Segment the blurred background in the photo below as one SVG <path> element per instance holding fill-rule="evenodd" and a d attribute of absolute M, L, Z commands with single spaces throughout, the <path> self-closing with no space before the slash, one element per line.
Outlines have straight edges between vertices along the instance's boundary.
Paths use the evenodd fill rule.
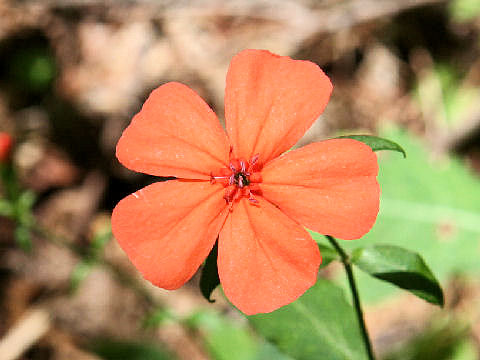
<path fill-rule="evenodd" d="M 133 1 L 61 0 L 27 1 L 0 0 L 0 130 L 13 136 L 12 160 L 21 186 L 12 211 L 5 184 L 0 192 L 0 329 L 0 359 L 288 359 L 252 329 L 247 321 L 228 304 L 218 288 L 213 295 L 216 302 L 209 305 L 198 289 L 198 275 L 178 291 L 170 292 L 152 287 L 141 278 L 111 237 L 109 219 L 113 207 L 121 198 L 155 180 L 127 170 L 114 159 L 116 141 L 151 90 L 168 81 L 181 81 L 196 90 L 222 118 L 225 75 L 231 56 L 246 48 L 256 48 L 315 62 L 331 77 L 335 89 L 326 111 L 301 140 L 300 145 L 343 134 L 376 134 L 398 142 L 407 150 L 407 159 L 396 153 L 380 153 L 381 210 L 375 227 L 364 239 L 344 244 L 349 248 L 362 244 L 380 242 L 404 246 L 422 254 L 444 288 L 447 303 L 442 310 L 381 282 L 359 275 L 361 297 L 365 302 L 367 322 L 379 359 L 445 359 L 474 360 L 480 357 L 480 0 L 267 0 L 195 1 L 151 0 Z M 334 262 L 321 270 L 321 276 L 343 282 L 342 267 Z"/>

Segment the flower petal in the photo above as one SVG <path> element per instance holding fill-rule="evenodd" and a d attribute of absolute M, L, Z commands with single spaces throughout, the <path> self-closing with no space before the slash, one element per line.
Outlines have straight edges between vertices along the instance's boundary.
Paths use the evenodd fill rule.
<path fill-rule="evenodd" d="M 215 185 L 202 181 L 195 182 L 187 181 L 171 180 L 166 182 L 152 184 L 126 197 L 115 207 L 112 217 L 112 230 L 121 247 L 145 278 L 157 286 L 167 289 L 175 289 L 181 286 L 190 279 L 207 256 L 214 244 L 228 211 L 223 195 L 224 191 L 222 185 Z"/>
<path fill-rule="evenodd" d="M 258 196 L 259 206 L 250 204 L 248 200 L 243 198 L 234 206 L 233 211 L 227 219 L 219 237 L 219 244 L 218 263 L 219 275 L 225 294 L 234 305 L 247 315 L 270 312 L 295 300 L 316 282 L 318 269 L 321 259 L 318 247 L 307 232 L 298 224 L 291 220 L 273 205 Z"/>
<path fill-rule="evenodd" d="M 380 190 L 376 177 L 378 172 L 377 157 L 368 146 L 355 140 L 347 139 L 333 139 L 325 141 L 314 143 L 288 153 L 266 164 L 262 171 L 262 177 L 263 181 L 260 185 L 263 196 L 276 205 L 289 216 L 306 227 L 322 234 L 330 235 L 344 239 L 353 239 L 361 237 L 370 230 L 374 223 L 378 214 Z"/>
<path fill-rule="evenodd" d="M 210 178 L 210 173 L 228 165 L 230 146 L 227 138 L 215 114 L 205 102 L 192 90 L 183 84 L 172 82 L 161 86 L 152 92 L 140 111 L 125 130 L 117 145 L 117 157 L 122 164 L 132 170 L 159 176 L 173 176 L 181 178 L 206 179 Z"/>
<path fill-rule="evenodd" d="M 264 163 L 276 157 L 294 145 L 324 110 L 332 90 L 332 85 L 329 79 L 316 64 L 308 61 L 293 60 L 288 57 L 282 57 L 263 50 L 245 50 L 238 54 L 232 59 L 227 75 L 226 85 L 225 106 L 226 128 L 236 157 L 248 160 L 255 154 L 260 154 L 259 162 Z"/>

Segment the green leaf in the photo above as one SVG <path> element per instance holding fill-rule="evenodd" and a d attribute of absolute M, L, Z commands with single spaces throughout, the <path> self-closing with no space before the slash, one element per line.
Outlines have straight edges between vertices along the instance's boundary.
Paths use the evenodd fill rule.
<path fill-rule="evenodd" d="M 223 360 L 247 360 L 256 359 L 256 356 L 259 351 L 259 343 L 248 330 L 248 328 L 243 324 L 231 321 L 211 311 L 199 311 L 186 320 L 188 325 L 199 331 L 203 338 L 207 349 L 210 354 L 212 359 Z"/>
<path fill-rule="evenodd" d="M 322 259 L 322 262 L 320 268 L 326 267 L 329 263 L 340 258 L 338 254 L 335 250 L 328 246 L 322 244 L 318 244 Z"/>
<path fill-rule="evenodd" d="M 71 292 L 75 292 L 83 281 L 86 279 L 91 272 L 94 266 L 95 265 L 91 262 L 84 260 L 83 260 L 77 264 L 76 265 L 72 271 L 71 275 L 70 276 L 70 290 Z"/>
<path fill-rule="evenodd" d="M 352 254 L 351 260 L 353 264 L 357 265 L 360 269 L 377 278 L 391 283 L 401 288 L 411 292 L 417 296 L 431 303 L 438 305 L 443 306 L 444 302 L 443 292 L 438 282 L 420 255 L 411 251 L 396 246 L 388 245 L 375 245 L 367 247 L 356 249 Z"/>
<path fill-rule="evenodd" d="M 261 314 L 250 316 L 249 320 L 256 330 L 268 340 L 277 345 L 280 350 L 295 359 L 302 360 L 306 359 L 357 360 L 367 359 L 366 351 L 362 342 L 359 328 L 353 308 L 345 299 L 343 290 L 327 280 L 320 277 L 315 285 L 296 301 L 269 314 Z"/>
<path fill-rule="evenodd" d="M 11 217 L 13 216 L 14 210 L 12 205 L 8 200 L 1 198 L 0 199 L 0 216 Z"/>
<path fill-rule="evenodd" d="M 353 139 L 362 142 L 371 147 L 373 151 L 388 150 L 395 151 L 399 152 L 403 154 L 404 158 L 406 157 L 406 153 L 404 149 L 398 144 L 390 140 L 385 139 L 380 137 L 368 135 L 349 135 L 347 136 L 341 136 L 336 138 L 341 139 Z"/>
<path fill-rule="evenodd" d="M 200 289 L 204 297 L 211 303 L 216 301 L 211 299 L 211 294 L 220 283 L 220 280 L 218 275 L 217 260 L 218 250 L 218 246 L 216 242 L 213 248 L 207 258 L 204 266 L 202 270 L 200 281 Z"/>
<path fill-rule="evenodd" d="M 264 342 L 260 344 L 260 348 L 255 357 L 254 356 L 254 360 L 294 360 L 289 356 L 288 356 L 281 352 L 280 351 L 277 347 L 272 344 L 268 342 Z"/>
<path fill-rule="evenodd" d="M 146 329 L 149 328 L 157 328 L 169 321 L 175 320 L 175 315 L 166 308 L 162 307 L 160 308 L 156 308 L 145 317 L 142 322 L 142 327 Z"/>
<path fill-rule="evenodd" d="M 101 229 L 95 233 L 89 248 L 88 253 L 89 258 L 94 261 L 97 261 L 101 255 L 105 247 L 112 237 L 111 226 L 106 226 L 105 228 Z"/>
<path fill-rule="evenodd" d="M 36 200 L 36 196 L 35 193 L 29 190 L 27 190 L 22 192 L 19 196 L 17 200 L 17 206 L 20 211 L 31 211 L 32 208 Z"/>
<path fill-rule="evenodd" d="M 216 360 L 292 360 L 273 345 L 255 336 L 252 330 L 244 323 L 233 320 L 211 311 L 198 311 L 185 320 L 185 324 L 197 331 L 201 335 L 211 359 Z"/>
<path fill-rule="evenodd" d="M 380 132 L 381 135 L 402 144 L 409 156 L 405 159 L 387 152 L 379 157 L 380 167 L 378 179 L 382 192 L 380 199 L 380 210 L 377 220 L 370 232 L 360 240 L 349 241 L 341 241 L 341 245 L 347 250 L 352 250 L 357 247 L 378 243 L 389 244 L 406 248 L 420 254 L 440 282 L 446 281 L 455 274 L 480 275 L 480 261 L 478 261 L 478 251 L 480 232 L 480 181 L 465 164 L 465 162 L 447 155 L 440 157 L 432 156 L 419 139 L 399 129 L 391 128 Z M 357 272 L 356 276 L 362 301 L 371 303 L 381 301 L 387 297 L 398 294 L 399 288 L 361 272 Z M 312 233 L 313 238 L 324 242 L 323 235 Z M 338 279 L 346 284 L 344 274 L 339 274 Z"/>
<path fill-rule="evenodd" d="M 9 201 L 14 202 L 18 198 L 19 194 L 19 184 L 15 169 L 11 161 L 7 163 L 0 163 L 0 182 L 5 192 L 5 196 Z"/>
<path fill-rule="evenodd" d="M 30 227 L 34 222 L 34 217 L 32 212 L 32 208 L 36 200 L 36 194 L 29 190 L 21 192 L 19 196 L 16 201 L 15 206 L 16 220 L 21 224 L 26 227 Z"/>
<path fill-rule="evenodd" d="M 108 360 L 171 360 L 176 359 L 170 353 L 161 348 L 156 344 L 121 341 L 106 339 L 102 339 L 94 342 L 90 347 L 92 351 L 103 359 Z"/>
<path fill-rule="evenodd" d="M 16 243 L 22 250 L 26 252 L 30 252 L 32 249 L 32 243 L 30 229 L 27 227 L 22 225 L 18 225 L 15 230 L 14 235 Z"/>

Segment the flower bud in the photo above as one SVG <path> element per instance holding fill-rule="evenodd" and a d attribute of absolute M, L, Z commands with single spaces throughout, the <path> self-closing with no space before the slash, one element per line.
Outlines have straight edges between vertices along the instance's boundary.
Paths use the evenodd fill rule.
<path fill-rule="evenodd" d="M 13 141 L 12 137 L 7 133 L 5 132 L 0 132 L 0 163 L 3 163 L 8 161 L 10 157 Z"/>

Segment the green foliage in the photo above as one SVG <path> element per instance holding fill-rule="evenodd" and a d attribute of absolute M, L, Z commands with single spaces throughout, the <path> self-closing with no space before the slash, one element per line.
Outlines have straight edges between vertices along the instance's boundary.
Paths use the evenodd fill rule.
<path fill-rule="evenodd" d="M 169 308 L 160 307 L 162 308 L 157 308 L 152 311 L 143 319 L 142 326 L 145 329 L 153 328 L 157 328 L 163 325 L 167 322 L 174 320 L 176 320 L 175 316 L 172 312 L 167 309 Z"/>
<path fill-rule="evenodd" d="M 99 229 L 94 235 L 89 248 L 87 256 L 93 261 L 97 261 L 102 255 L 105 247 L 112 237 L 111 226 L 109 225 L 103 228 Z"/>
<path fill-rule="evenodd" d="M 427 72 L 420 78 L 415 91 L 416 98 L 423 112 L 434 120 L 437 127 L 446 130 L 456 126 L 463 121 L 468 120 L 478 111 L 478 98 L 480 95 L 480 89 L 465 83 L 461 73 L 456 67 L 443 63 L 437 63 Z"/>
<path fill-rule="evenodd" d="M 442 289 L 421 256 L 411 251 L 396 246 L 386 245 L 375 245 L 356 249 L 352 254 L 351 259 L 352 263 L 356 265 L 365 272 L 377 278 L 391 283 L 401 288 L 409 291 L 431 303 L 438 305 L 443 306 L 444 302 Z"/>
<path fill-rule="evenodd" d="M 471 86 L 463 86 L 461 74 L 454 67 L 443 64 L 438 64 L 434 69 L 434 74 L 431 75 L 438 77 L 442 92 L 441 106 L 443 106 L 448 124 L 454 124 L 463 119 L 465 115 L 472 111 L 471 109 L 478 106 L 478 97 L 480 94 L 480 90 Z"/>
<path fill-rule="evenodd" d="M 81 283 L 86 279 L 93 269 L 94 265 L 92 262 L 83 260 L 78 263 L 75 266 L 70 275 L 70 281 L 69 290 L 72 292 L 76 291 Z"/>
<path fill-rule="evenodd" d="M 378 179 L 382 189 L 380 210 L 376 223 L 370 232 L 360 240 L 348 241 L 341 241 L 341 245 L 348 249 L 375 243 L 385 243 L 406 248 L 422 255 L 432 271 L 441 281 L 453 273 L 464 272 L 475 274 L 480 274 L 480 263 L 478 259 L 478 244 L 480 232 L 480 183 L 460 161 L 447 157 L 435 160 L 416 139 L 403 131 L 391 130 L 381 134 L 401 144 L 409 155 L 406 160 L 384 152 L 380 158 L 380 171 Z M 358 272 L 359 290 L 363 300 L 378 301 L 383 297 L 394 292 L 394 287 Z M 312 233 L 313 237 L 320 243 L 326 243 L 321 234 Z"/>
<path fill-rule="evenodd" d="M 385 358 L 385 360 L 422 360 L 426 359 L 445 360 L 478 360 L 478 355 L 474 343 L 467 337 L 468 333 L 468 327 L 456 320 L 451 318 L 445 318 L 441 319 L 436 319 L 428 328 L 399 349 L 390 352 Z"/>
<path fill-rule="evenodd" d="M 0 198 L 0 216 L 5 216 L 15 221 L 15 226 L 14 237 L 17 245 L 23 250 L 27 252 L 31 251 L 33 246 L 31 236 L 31 229 L 35 222 L 33 214 L 33 209 L 36 199 L 36 195 L 30 190 L 21 191 L 15 169 L 11 163 L 0 164 L 0 182 L 5 193 L 5 198 Z"/>
<path fill-rule="evenodd" d="M 450 13 L 455 20 L 460 22 L 464 22 L 473 20 L 480 15 L 480 1 L 476 0 L 454 0 L 449 3 L 449 9 Z"/>
<path fill-rule="evenodd" d="M 161 348 L 156 344 L 114 340 L 108 339 L 102 339 L 93 343 L 90 347 L 93 352 L 103 359 L 108 360 L 174 360 L 175 358 L 172 354 Z"/>
<path fill-rule="evenodd" d="M 56 66 L 54 58 L 48 49 L 42 47 L 34 48 L 19 49 L 12 55 L 10 71 L 11 80 L 15 82 L 18 86 L 22 86 L 29 91 L 34 92 L 39 92 L 46 91 L 50 85 L 51 85 L 56 74 Z"/>
<path fill-rule="evenodd" d="M 217 265 L 218 245 L 216 242 L 214 246 L 209 254 L 206 260 L 201 273 L 200 284 L 200 289 L 204 297 L 211 303 L 216 301 L 211 299 L 211 294 L 220 283 Z"/>
<path fill-rule="evenodd" d="M 36 200 L 36 195 L 27 189 L 26 191 L 20 192 L 18 196 L 11 205 L 12 211 L 11 217 L 16 223 L 16 229 L 15 227 L 14 237 L 17 244 L 21 249 L 27 252 L 31 251 L 33 246 L 31 236 L 31 229 L 35 221 L 32 210 L 34 204 Z"/>
<path fill-rule="evenodd" d="M 288 358 L 282 354 L 272 345 L 264 342 L 254 336 L 245 324 L 241 324 L 236 321 L 230 320 L 213 312 L 207 311 L 202 311 L 194 314 L 186 320 L 186 324 L 201 333 L 207 349 L 214 360 L 266 360 L 270 359 L 274 360 L 287 360 Z"/>
<path fill-rule="evenodd" d="M 268 340 L 277 345 L 279 349 L 295 359 L 301 360 L 306 359 L 314 359 L 345 360 L 350 359 L 361 360 L 367 358 L 361 338 L 361 335 L 353 309 L 344 296 L 343 290 L 327 280 L 320 278 L 315 285 L 296 301 L 269 314 L 260 314 L 249 317 L 250 322 L 258 332 Z"/>
<path fill-rule="evenodd" d="M 26 252 L 30 252 L 31 251 L 33 246 L 32 243 L 31 235 L 30 230 L 29 228 L 25 226 L 20 224 L 15 228 L 14 235 L 15 241 L 18 246 L 24 251 Z"/>
<path fill-rule="evenodd" d="M 390 140 L 383 138 L 375 136 L 369 135 L 348 135 L 346 136 L 341 136 L 336 138 L 341 139 L 351 139 L 356 140 L 362 142 L 371 147 L 373 151 L 387 150 L 396 151 L 402 153 L 404 157 L 406 157 L 406 153 L 404 149 L 398 144 Z"/>
<path fill-rule="evenodd" d="M 0 199 L 0 216 L 8 217 L 10 218 L 13 216 L 14 212 L 14 208 L 11 203 L 11 202 L 5 199 L 1 198 Z"/>
<path fill-rule="evenodd" d="M 101 260 L 105 246 L 109 242 L 112 237 L 111 229 L 110 225 L 100 229 L 94 234 L 89 246 L 81 260 L 74 268 L 70 276 L 70 291 L 76 291 L 80 285 L 88 276 L 94 268 Z"/>
<path fill-rule="evenodd" d="M 334 260 L 339 260 L 340 258 L 338 254 L 335 250 L 330 247 L 323 244 L 318 244 L 319 248 L 322 258 L 322 262 L 320 268 L 326 267 L 326 266 Z"/>

